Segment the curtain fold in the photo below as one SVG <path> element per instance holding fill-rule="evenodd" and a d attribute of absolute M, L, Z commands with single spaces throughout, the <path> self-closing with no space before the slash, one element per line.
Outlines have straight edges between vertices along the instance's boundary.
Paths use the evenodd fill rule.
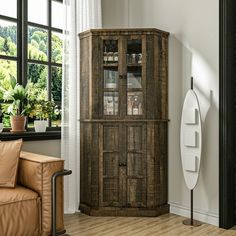
<path fill-rule="evenodd" d="M 61 156 L 65 161 L 65 168 L 72 170 L 72 176 L 65 177 L 64 184 L 65 184 L 64 191 L 65 200 L 64 201 L 64 205 L 65 213 L 73 213 L 78 210 L 79 203 L 80 179 L 80 151 L 79 147 L 80 142 L 79 131 L 79 104 L 80 100 L 79 87 L 79 42 L 78 34 L 83 31 L 93 28 L 101 28 L 102 24 L 101 15 L 101 0 L 64 0 L 65 23 L 64 30 L 64 42 L 63 65 L 62 96 L 62 126 L 61 149 Z"/>

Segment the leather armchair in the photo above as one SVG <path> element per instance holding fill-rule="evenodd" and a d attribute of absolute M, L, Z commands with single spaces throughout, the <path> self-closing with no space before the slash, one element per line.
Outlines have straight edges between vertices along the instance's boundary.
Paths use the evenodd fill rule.
<path fill-rule="evenodd" d="M 52 218 L 51 183 L 51 179 L 54 173 L 64 170 L 64 161 L 58 158 L 41 155 L 25 152 L 21 152 L 18 171 L 17 187 L 13 188 L 0 188 L 0 234 L 6 236 L 47 236 L 52 234 Z M 63 178 L 58 176 L 56 188 L 56 209 L 57 211 L 56 226 L 58 234 L 65 232 L 64 227 L 64 217 L 63 194 Z"/>

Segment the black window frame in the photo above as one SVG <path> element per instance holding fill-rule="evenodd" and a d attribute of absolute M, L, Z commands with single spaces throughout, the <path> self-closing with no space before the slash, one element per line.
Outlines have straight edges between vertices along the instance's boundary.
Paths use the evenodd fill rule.
<path fill-rule="evenodd" d="M 47 25 L 45 25 L 28 21 L 28 0 L 17 0 L 17 18 L 7 16 L 3 15 L 0 15 L 0 20 L 6 20 L 12 22 L 17 23 L 17 53 L 16 57 L 4 55 L 0 55 L 0 59 L 14 61 L 16 61 L 17 65 L 17 82 L 22 85 L 26 86 L 28 80 L 27 76 L 28 72 L 28 63 L 31 63 L 39 65 L 46 65 L 48 69 L 47 88 L 49 102 L 52 98 L 52 85 L 51 87 L 52 79 L 52 67 L 62 68 L 62 63 L 52 62 L 52 33 L 63 33 L 63 30 L 52 26 L 52 1 L 56 2 L 63 3 L 63 0 L 47 0 Z M 33 60 L 28 58 L 28 27 L 32 27 L 30 26 L 39 28 L 47 31 L 48 35 L 47 50 L 47 54 L 48 60 L 46 61 Z M 47 137 L 51 136 L 47 132 L 53 131 L 53 139 L 59 139 L 59 135 L 55 135 L 55 131 L 57 131 L 56 133 L 60 134 L 61 130 L 61 127 L 51 127 L 51 122 L 49 119 L 49 126 L 44 136 L 43 134 L 39 135 L 33 132 L 33 128 L 27 128 L 27 130 L 22 137 L 28 132 L 27 136 L 40 136 L 40 139 L 52 139 Z M 9 135 L 4 134 L 4 140 L 16 135 L 10 134 Z M 0 139 L 3 138 L 3 134 L 4 133 L 0 134 Z M 4 131 L 9 131 L 9 128 L 5 128 Z M 55 102 L 58 106 L 62 104 Z"/>

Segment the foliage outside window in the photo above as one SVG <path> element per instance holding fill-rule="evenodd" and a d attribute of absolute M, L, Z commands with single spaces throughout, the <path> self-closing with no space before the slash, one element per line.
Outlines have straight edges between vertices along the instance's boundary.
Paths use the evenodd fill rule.
<path fill-rule="evenodd" d="M 50 114 L 49 125 L 52 127 L 59 127 L 61 117 L 60 113 L 61 108 L 62 76 L 62 49 L 63 45 L 62 22 L 63 16 L 55 11 L 63 11 L 62 0 L 43 0 L 39 1 L 31 0 L 12 0 L 3 2 L 4 6 L 0 8 L 0 87 L 6 90 L 10 89 L 12 77 L 17 79 L 17 82 L 25 87 L 27 83 L 33 84 L 35 91 L 35 104 L 38 104 L 37 112 L 31 113 L 28 119 L 28 127 L 32 127 L 34 119 L 45 118 L 49 117 L 40 117 L 40 109 L 47 109 L 49 104 L 52 103 L 56 105 L 57 109 L 53 111 L 53 115 Z M 9 116 L 5 111 L 3 121 L 5 127 L 10 127 Z M 3 107 L 8 107 L 8 103 L 4 104 L 3 93 L 0 88 L 0 101 Z M 24 14 L 18 14 L 22 12 Z"/>

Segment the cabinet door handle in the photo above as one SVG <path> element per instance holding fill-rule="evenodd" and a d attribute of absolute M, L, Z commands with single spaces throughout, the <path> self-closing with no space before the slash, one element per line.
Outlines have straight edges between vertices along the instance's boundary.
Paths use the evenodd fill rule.
<path fill-rule="evenodd" d="M 119 166 L 127 166 L 127 163 L 125 162 L 119 162 Z"/>
<path fill-rule="evenodd" d="M 119 78 L 123 80 L 125 80 L 127 76 L 125 75 L 119 75 Z"/>

